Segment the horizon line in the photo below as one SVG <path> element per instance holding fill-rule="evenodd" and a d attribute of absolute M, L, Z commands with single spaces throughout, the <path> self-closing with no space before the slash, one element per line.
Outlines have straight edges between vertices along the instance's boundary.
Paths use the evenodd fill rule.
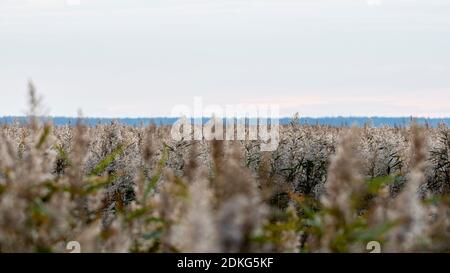
<path fill-rule="evenodd" d="M 450 116 L 446 117 L 437 117 L 415 116 L 368 116 L 350 115 L 346 116 L 342 115 L 338 115 L 334 116 L 298 116 L 299 119 L 343 119 L 347 118 L 358 119 L 375 119 L 379 118 L 388 119 L 422 119 L 429 120 L 450 119 Z M 61 119 L 106 119 L 110 120 L 121 119 L 178 119 L 184 116 L 179 116 L 175 117 L 171 116 L 150 116 L 146 117 L 142 116 L 138 117 L 125 116 L 119 117 L 112 117 L 90 116 L 83 116 L 79 117 L 73 116 L 55 115 L 57 116 L 46 115 L 41 116 L 37 116 L 38 118 Z M 31 116 L 25 115 L 1 115 L 0 119 L 14 119 L 16 118 L 21 119 L 28 118 Z M 209 116 L 195 117 L 189 116 L 188 119 L 200 119 L 198 118 L 208 119 L 213 118 Z M 264 118 L 268 119 L 271 117 L 253 117 L 255 116 L 248 117 L 246 116 L 242 118 L 251 119 L 257 119 L 259 118 L 264 119 Z M 294 115 L 290 116 L 281 116 L 277 119 L 292 119 L 296 116 Z M 218 117 L 224 119 L 229 119 L 229 117 Z M 238 118 L 236 117 L 231 117 L 232 118 Z"/>

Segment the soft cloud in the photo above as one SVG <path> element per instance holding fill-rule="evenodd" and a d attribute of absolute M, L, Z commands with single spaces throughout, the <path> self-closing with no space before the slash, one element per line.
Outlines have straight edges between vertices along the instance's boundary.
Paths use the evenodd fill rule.
<path fill-rule="evenodd" d="M 259 99 L 247 99 L 242 101 L 242 103 L 257 104 L 265 105 L 270 104 L 278 105 L 284 115 L 289 115 L 294 112 L 298 112 L 305 116 L 315 117 L 322 116 L 346 116 L 350 115 L 373 116 L 407 116 L 430 117 L 446 117 L 450 116 L 450 90 L 425 91 L 421 94 L 434 94 L 426 97 L 413 97 L 418 95 L 416 93 L 411 96 L 395 95 L 384 95 L 378 96 L 373 92 L 364 92 L 371 95 L 362 95 L 358 96 L 338 95 L 338 91 L 336 95 L 329 95 L 325 96 L 321 95 L 296 96 L 288 97 L 275 97 Z M 309 92 L 312 93 L 321 93 L 319 92 Z"/>

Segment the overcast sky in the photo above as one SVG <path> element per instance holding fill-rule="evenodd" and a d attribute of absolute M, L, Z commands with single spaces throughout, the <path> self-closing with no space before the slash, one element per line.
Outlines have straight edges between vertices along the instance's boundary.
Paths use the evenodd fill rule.
<path fill-rule="evenodd" d="M 31 78 L 44 98 L 50 115 L 76 116 L 77 110 L 82 109 L 85 116 L 108 117 L 166 116 L 176 104 L 193 105 L 193 96 L 201 96 L 205 104 L 278 103 L 284 116 L 297 112 L 304 116 L 409 116 L 450 117 L 450 1 L 446 0 L 122 0 L 80 0 L 80 6 L 73 0 L 0 0 L 0 115 L 20 115 L 25 112 L 26 104 L 25 96 L 27 79 Z"/>

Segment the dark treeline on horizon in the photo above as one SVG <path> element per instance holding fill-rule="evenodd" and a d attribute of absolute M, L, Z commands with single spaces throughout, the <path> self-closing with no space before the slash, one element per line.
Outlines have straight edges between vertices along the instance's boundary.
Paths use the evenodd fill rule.
<path fill-rule="evenodd" d="M 320 125 L 326 125 L 339 127 L 344 126 L 359 126 L 370 125 L 375 127 L 386 126 L 399 126 L 397 127 L 408 126 L 413 121 L 414 121 L 422 125 L 427 125 L 434 128 L 440 124 L 450 125 L 450 118 L 422 118 L 400 117 L 324 117 L 316 118 L 304 117 L 299 119 L 299 124 Z M 146 126 L 151 124 L 158 125 L 172 125 L 179 118 L 159 117 L 153 118 L 83 118 L 82 121 L 85 125 L 93 126 L 101 124 L 108 124 L 114 121 L 127 125 L 134 126 Z M 55 126 L 74 125 L 78 122 L 78 118 L 64 117 L 43 117 L 42 120 L 52 122 Z M 5 117 L 0 117 L 0 124 L 10 124 L 17 123 L 22 124 L 27 123 L 28 118 L 24 116 L 18 117 L 9 116 Z M 294 119 L 285 117 L 279 119 L 279 124 L 284 125 L 289 124 Z M 249 118 L 247 122 L 252 124 L 256 124 L 257 118 Z M 211 118 L 203 118 L 203 122 L 207 121 Z M 200 119 L 195 119 L 195 123 L 199 122 Z"/>

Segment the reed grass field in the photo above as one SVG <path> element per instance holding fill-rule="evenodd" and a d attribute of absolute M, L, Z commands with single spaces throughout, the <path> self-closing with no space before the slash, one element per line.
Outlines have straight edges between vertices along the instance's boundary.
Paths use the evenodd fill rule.
<path fill-rule="evenodd" d="M 445 125 L 429 127 L 413 124 L 403 127 L 335 127 L 323 125 L 300 125 L 296 116 L 290 124 L 280 126 L 280 143 L 275 151 L 262 153 L 259 141 L 174 141 L 170 136 L 170 126 L 128 126 L 115 122 L 107 125 L 85 126 L 81 117 L 76 125 L 54 126 L 50 123 L 44 123 L 38 118 L 42 105 L 32 85 L 30 87 L 28 123 L 3 124 L 0 129 L 0 252 L 68 252 L 68 242 L 79 242 L 80 252 L 139 252 L 166 253 L 207 252 L 234 253 L 239 252 L 306 253 L 329 252 L 370 252 L 369 243 L 378 242 L 382 252 L 450 252 L 450 129 Z"/>

